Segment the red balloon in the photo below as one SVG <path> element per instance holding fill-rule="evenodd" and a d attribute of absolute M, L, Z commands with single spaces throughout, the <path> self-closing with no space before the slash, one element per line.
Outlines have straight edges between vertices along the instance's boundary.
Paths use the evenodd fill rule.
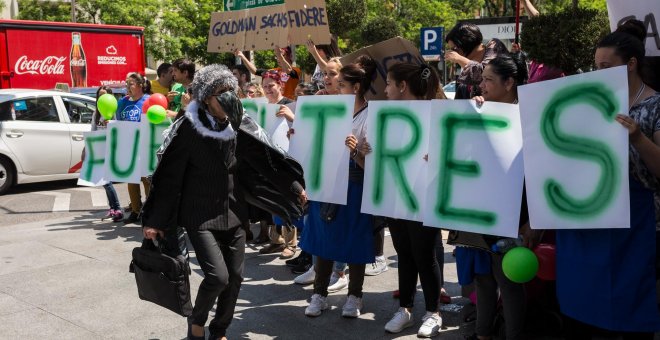
<path fill-rule="evenodd" d="M 537 275 L 541 280 L 551 281 L 556 279 L 556 250 L 554 244 L 541 243 L 535 247 L 533 251 L 538 258 L 539 266 L 537 273 Z"/>
<path fill-rule="evenodd" d="M 143 102 L 142 109 L 142 113 L 145 114 L 148 112 L 149 107 L 150 107 L 155 104 L 151 101 L 151 97 L 149 97 Z"/>
<path fill-rule="evenodd" d="M 162 94 L 159 93 L 155 93 L 151 95 L 149 99 L 153 106 L 154 105 L 159 105 L 167 109 L 168 107 L 168 102 L 167 97 Z"/>

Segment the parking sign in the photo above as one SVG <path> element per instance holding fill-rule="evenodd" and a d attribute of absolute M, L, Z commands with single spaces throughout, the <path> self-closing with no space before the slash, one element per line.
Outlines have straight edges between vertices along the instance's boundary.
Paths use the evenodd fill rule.
<path fill-rule="evenodd" d="M 427 27 L 425 28 L 421 28 L 421 35 L 420 33 L 421 41 L 421 55 L 425 58 L 431 59 L 439 57 L 442 53 L 443 47 L 443 43 L 444 27 Z"/>

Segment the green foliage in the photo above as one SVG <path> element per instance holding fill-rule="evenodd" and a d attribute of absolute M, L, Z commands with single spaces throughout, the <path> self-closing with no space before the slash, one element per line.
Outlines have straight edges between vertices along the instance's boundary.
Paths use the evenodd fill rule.
<path fill-rule="evenodd" d="M 564 10 L 573 9 L 573 0 L 538 0 L 533 2 L 536 8 L 542 13 L 556 13 L 564 11 Z M 593 9 L 602 11 L 606 11 L 606 0 L 583 0 L 578 2 L 578 7 L 585 9 Z"/>
<path fill-rule="evenodd" d="M 359 28 L 364 18 L 364 15 L 367 11 L 367 4 L 366 0 L 326 0 L 326 4 L 328 15 L 328 19 L 331 33 L 341 36 L 345 35 L 348 31 Z"/>
<path fill-rule="evenodd" d="M 377 18 L 371 19 L 365 24 L 361 30 L 361 42 L 365 45 L 371 45 L 401 35 L 399 26 L 393 18 L 387 17 L 382 18 Z"/>
<path fill-rule="evenodd" d="M 579 69 L 586 71 L 592 67 L 594 48 L 599 39 L 609 32 L 609 23 L 607 14 L 601 11 L 581 8 L 577 10 L 570 8 L 558 13 L 547 14 L 532 18 L 524 25 L 521 34 L 521 38 L 525 49 L 528 53 L 530 58 L 540 62 L 558 67 L 569 74 L 575 74 Z"/>
<path fill-rule="evenodd" d="M 67 3 L 58 1 L 28 0 L 18 0 L 19 14 L 18 19 L 25 20 L 53 21 L 64 22 L 71 22 L 71 3 Z"/>

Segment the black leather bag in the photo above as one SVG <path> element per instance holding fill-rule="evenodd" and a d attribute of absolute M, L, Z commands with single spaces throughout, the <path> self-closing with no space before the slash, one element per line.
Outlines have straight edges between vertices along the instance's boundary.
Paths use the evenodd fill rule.
<path fill-rule="evenodd" d="M 162 247 L 158 247 L 150 240 L 144 239 L 141 247 L 134 248 L 132 254 L 132 260 L 129 271 L 135 274 L 139 298 L 143 300 L 149 301 L 166 308 L 182 316 L 191 316 L 193 307 L 191 301 L 189 277 L 190 271 L 187 259 L 184 255 L 179 254 L 174 257 L 164 253 Z M 158 242 L 161 246 L 163 241 Z"/>
<path fill-rule="evenodd" d="M 463 246 L 483 250 L 488 252 L 492 252 L 491 248 L 489 244 L 485 238 L 483 234 L 474 233 L 462 231 L 450 230 L 448 235 L 447 244 L 452 245 L 459 246 Z"/>

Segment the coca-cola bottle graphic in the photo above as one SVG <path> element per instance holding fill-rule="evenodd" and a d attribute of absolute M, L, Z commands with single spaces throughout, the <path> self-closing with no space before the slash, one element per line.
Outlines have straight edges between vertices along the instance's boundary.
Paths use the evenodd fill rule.
<path fill-rule="evenodd" d="M 85 54 L 81 42 L 81 37 L 79 32 L 72 32 L 72 46 L 70 54 L 70 67 L 72 82 L 72 87 L 87 87 L 87 74 Z"/>

